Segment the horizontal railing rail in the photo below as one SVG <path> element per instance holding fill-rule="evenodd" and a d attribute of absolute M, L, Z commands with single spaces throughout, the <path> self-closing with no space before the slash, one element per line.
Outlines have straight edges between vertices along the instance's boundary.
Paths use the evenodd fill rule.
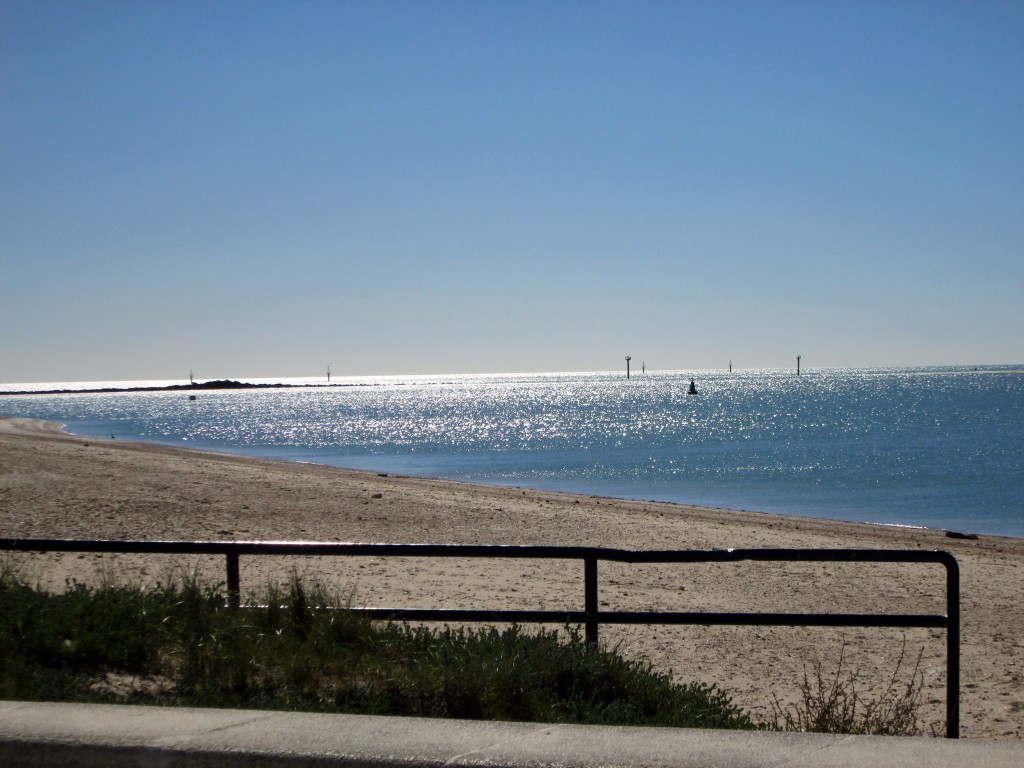
<path fill-rule="evenodd" d="M 0 551 L 220 555 L 226 558 L 228 604 L 239 608 L 241 595 L 239 559 L 242 555 L 264 556 L 275 555 L 492 559 L 498 558 L 580 560 L 584 565 L 584 610 L 372 608 L 350 608 L 355 613 L 382 620 L 507 623 L 583 624 L 587 641 L 597 642 L 600 624 L 776 626 L 941 628 L 946 632 L 947 647 L 946 736 L 959 738 L 960 626 L 960 584 L 958 563 L 952 555 L 942 550 L 812 549 L 641 550 L 572 546 L 545 546 L 224 541 L 150 541 L 34 539 L 0 538 Z M 638 564 L 660 564 L 769 562 L 933 563 L 942 565 L 946 572 L 946 614 L 624 611 L 600 610 L 598 595 L 598 561 Z"/>

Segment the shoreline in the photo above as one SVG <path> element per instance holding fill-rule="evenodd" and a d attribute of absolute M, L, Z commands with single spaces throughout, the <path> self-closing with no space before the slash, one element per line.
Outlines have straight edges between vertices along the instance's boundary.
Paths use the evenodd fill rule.
<path fill-rule="evenodd" d="M 1024 540 L 1010 537 L 949 538 L 941 531 L 545 491 L 379 473 L 156 444 L 71 435 L 54 422 L 0 418 L 0 536 L 34 538 L 351 541 L 409 543 L 562 544 L 641 549 L 714 549 L 767 547 L 944 549 L 959 559 L 962 582 L 962 734 L 966 737 L 1024 738 L 1024 608 L 1020 599 L 1024 572 Z M 627 655 L 640 656 L 684 682 L 695 679 L 719 686 L 758 717 L 768 713 L 771 695 L 794 701 L 804 672 L 820 662 L 827 671 L 843 653 L 848 670 L 860 669 L 863 691 L 884 689 L 905 636 L 908 657 L 923 651 L 923 722 L 941 720 L 944 703 L 944 633 L 934 630 L 642 627 L 604 628 L 601 637 Z M 788 563 L 730 566 L 601 566 L 601 603 L 605 609 L 866 612 L 945 612 L 942 571 L 914 565 L 891 567 Z M 257 586 L 299 567 L 350 593 L 358 604 L 427 607 L 576 608 L 582 599 L 581 575 L 557 563 L 389 561 L 312 562 L 243 558 L 243 585 Z M 113 573 L 145 583 L 166 578 L 172 567 L 196 568 L 222 582 L 223 562 L 106 556 L 68 555 L 19 556 L 42 582 L 60 587 L 68 577 L 84 581 Z"/>
<path fill-rule="evenodd" d="M 987 370 L 836 369 L 798 385 L 782 371 L 765 378 L 709 377 L 705 397 L 676 402 L 679 383 L 671 376 L 638 381 L 639 391 L 603 372 L 596 390 L 611 399 L 591 415 L 574 403 L 578 386 L 589 387 L 588 374 L 567 374 L 566 382 L 551 387 L 553 373 L 505 381 L 497 376 L 447 383 L 423 377 L 332 380 L 328 390 L 323 379 L 255 379 L 195 381 L 274 388 L 200 393 L 187 389 L 136 393 L 126 389 L 189 387 L 189 380 L 41 383 L 18 386 L 17 390 L 66 391 L 72 394 L 1 399 L 3 415 L 70 420 L 69 430 L 85 435 L 106 436 L 379 471 L 578 493 L 890 525 L 917 525 L 956 532 L 1024 538 L 1024 520 L 1019 513 L 1020 413 L 1012 409 L 1016 364 L 1004 369 L 1011 377 L 977 377 Z M 923 424 L 905 418 L 903 401 L 915 402 L 918 391 L 945 428 L 921 431 Z M 518 418 L 488 424 L 492 387 L 503 408 L 514 408 Z M 394 400 L 418 416 L 403 424 L 404 411 L 392 408 L 368 419 L 378 404 Z M 305 420 L 301 426 L 265 416 L 280 409 Z M 918 373 L 966 374 L 955 384 Z M 611 406 L 621 386 L 628 415 Z M 438 435 L 439 418 L 460 426 Z M 74 395 L 78 389 L 119 394 Z M 445 383 L 441 397 L 425 387 Z M 417 383 L 415 391 L 400 389 L 405 383 Z M 657 429 L 647 432 L 656 412 Z M 874 390 L 885 397 L 861 395 Z"/>
<path fill-rule="evenodd" d="M 980 536 L 1015 539 L 1024 542 L 1024 536 L 978 530 L 867 520 L 854 520 L 836 517 L 826 517 L 781 509 L 756 509 L 714 502 L 694 503 L 669 499 L 653 499 L 648 496 L 616 495 L 583 489 L 555 488 L 467 479 L 438 477 L 434 475 L 384 468 L 361 469 L 342 465 L 287 457 L 270 453 L 262 455 L 242 449 L 198 447 L 172 440 L 149 440 L 133 437 L 116 438 L 111 434 L 110 439 L 171 448 L 179 448 L 213 454 L 220 454 L 326 467 L 355 472 L 381 473 L 476 486 L 504 488 L 605 499 L 613 501 L 674 505 L 684 508 L 695 508 L 768 515 L 801 520 L 812 520 L 899 529 L 929 531 L 957 539 L 976 539 Z M 33 419 L 19 419 L 23 421 L 37 421 L 57 425 L 57 431 L 81 439 L 107 440 L 105 433 L 84 433 L 68 432 L 66 423 Z M 283 384 L 261 385 L 255 387 L 314 388 L 321 385 L 297 385 Z M 0 417 L 0 425 L 5 420 L 16 420 L 21 417 Z M 364 386 L 339 384 L 329 386 Z"/>

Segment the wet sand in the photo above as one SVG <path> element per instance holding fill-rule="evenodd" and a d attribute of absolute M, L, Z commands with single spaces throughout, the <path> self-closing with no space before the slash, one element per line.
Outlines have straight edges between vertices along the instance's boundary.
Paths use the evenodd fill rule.
<path fill-rule="evenodd" d="M 65 434 L 54 423 L 0 418 L 0 537 L 196 540 L 268 540 L 581 545 L 644 549 L 717 549 L 745 547 L 811 547 L 943 549 L 958 557 L 962 582 L 962 664 L 961 721 L 963 737 L 1024 738 L 1024 539 L 987 536 L 954 540 L 941 531 L 896 528 L 665 503 L 642 502 L 407 477 Z M 925 687 L 921 726 L 943 721 L 945 701 L 945 634 L 940 630 L 602 626 L 602 640 L 631 656 L 643 656 L 681 681 L 716 683 L 760 718 L 770 713 L 772 696 L 793 702 L 804 673 L 819 663 L 833 672 L 841 652 L 847 669 L 859 671 L 862 693 L 880 690 L 892 675 L 905 637 L 909 667 L 921 650 Z M 944 613 L 945 577 L 942 566 L 769 563 L 671 566 L 600 565 L 601 608 L 612 610 L 814 611 Z M 357 604 L 424 607 L 581 609 L 583 604 L 582 564 L 565 561 L 427 560 L 242 558 L 242 589 L 259 587 L 296 569 L 333 587 Z M 58 589 L 69 579 L 118 578 L 143 584 L 164 580 L 177 569 L 198 570 L 216 581 L 223 581 L 223 559 L 86 554 L 44 555 L 0 556 L 23 567 L 43 584 Z"/>

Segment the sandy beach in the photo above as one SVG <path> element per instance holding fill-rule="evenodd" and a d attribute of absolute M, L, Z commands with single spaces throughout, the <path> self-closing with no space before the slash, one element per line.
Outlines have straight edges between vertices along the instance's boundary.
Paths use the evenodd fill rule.
<path fill-rule="evenodd" d="M 962 735 L 966 737 L 1024 738 L 1024 539 L 983 536 L 976 539 L 948 538 L 945 533 L 662 503 L 632 501 L 396 476 L 66 434 L 54 423 L 0 418 L 0 537 L 196 540 L 291 540 L 426 543 L 555 544 L 644 548 L 817 547 L 944 549 L 959 559 L 962 582 Z M 785 702 L 795 700 L 803 673 L 819 662 L 832 671 L 842 651 L 848 668 L 859 670 L 863 692 L 879 691 L 891 677 L 905 637 L 910 667 L 921 650 L 925 686 L 922 725 L 943 720 L 945 699 L 945 638 L 938 630 L 673 627 L 602 628 L 602 641 L 618 644 L 625 655 L 645 657 L 680 680 L 716 683 L 757 717 L 768 715 L 773 694 Z M 731 565 L 657 566 L 601 566 L 602 608 L 630 610 L 738 610 L 944 613 L 944 570 L 938 565 L 744 564 Z M 582 565 L 542 561 L 383 561 L 373 558 L 292 562 L 282 558 L 242 558 L 242 589 L 285 577 L 292 568 L 331 584 L 358 604 L 433 607 L 581 608 L 583 600 Z M 46 586 L 60 587 L 69 577 L 84 581 L 108 574 L 136 583 L 163 580 L 177 568 L 195 569 L 223 581 L 223 561 L 88 555 L 18 555 L 15 560 Z"/>

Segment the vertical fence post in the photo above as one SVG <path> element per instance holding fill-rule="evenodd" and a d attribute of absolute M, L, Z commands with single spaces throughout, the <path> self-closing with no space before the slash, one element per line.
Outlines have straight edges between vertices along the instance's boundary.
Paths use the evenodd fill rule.
<path fill-rule="evenodd" d="M 236 608 L 240 607 L 240 583 L 239 556 L 237 551 L 233 549 L 229 549 L 226 554 L 228 605 L 232 608 Z"/>
<path fill-rule="evenodd" d="M 947 738 L 959 739 L 960 717 L 960 703 L 959 699 L 960 673 L 960 592 L 959 566 L 955 559 L 950 556 L 945 563 L 947 574 L 947 689 L 946 693 L 947 701 Z"/>
<path fill-rule="evenodd" d="M 584 559 L 585 571 L 585 612 L 588 618 L 585 624 L 586 642 L 594 644 L 598 643 L 598 623 L 597 619 L 598 607 L 598 578 L 597 557 L 587 555 Z"/>

